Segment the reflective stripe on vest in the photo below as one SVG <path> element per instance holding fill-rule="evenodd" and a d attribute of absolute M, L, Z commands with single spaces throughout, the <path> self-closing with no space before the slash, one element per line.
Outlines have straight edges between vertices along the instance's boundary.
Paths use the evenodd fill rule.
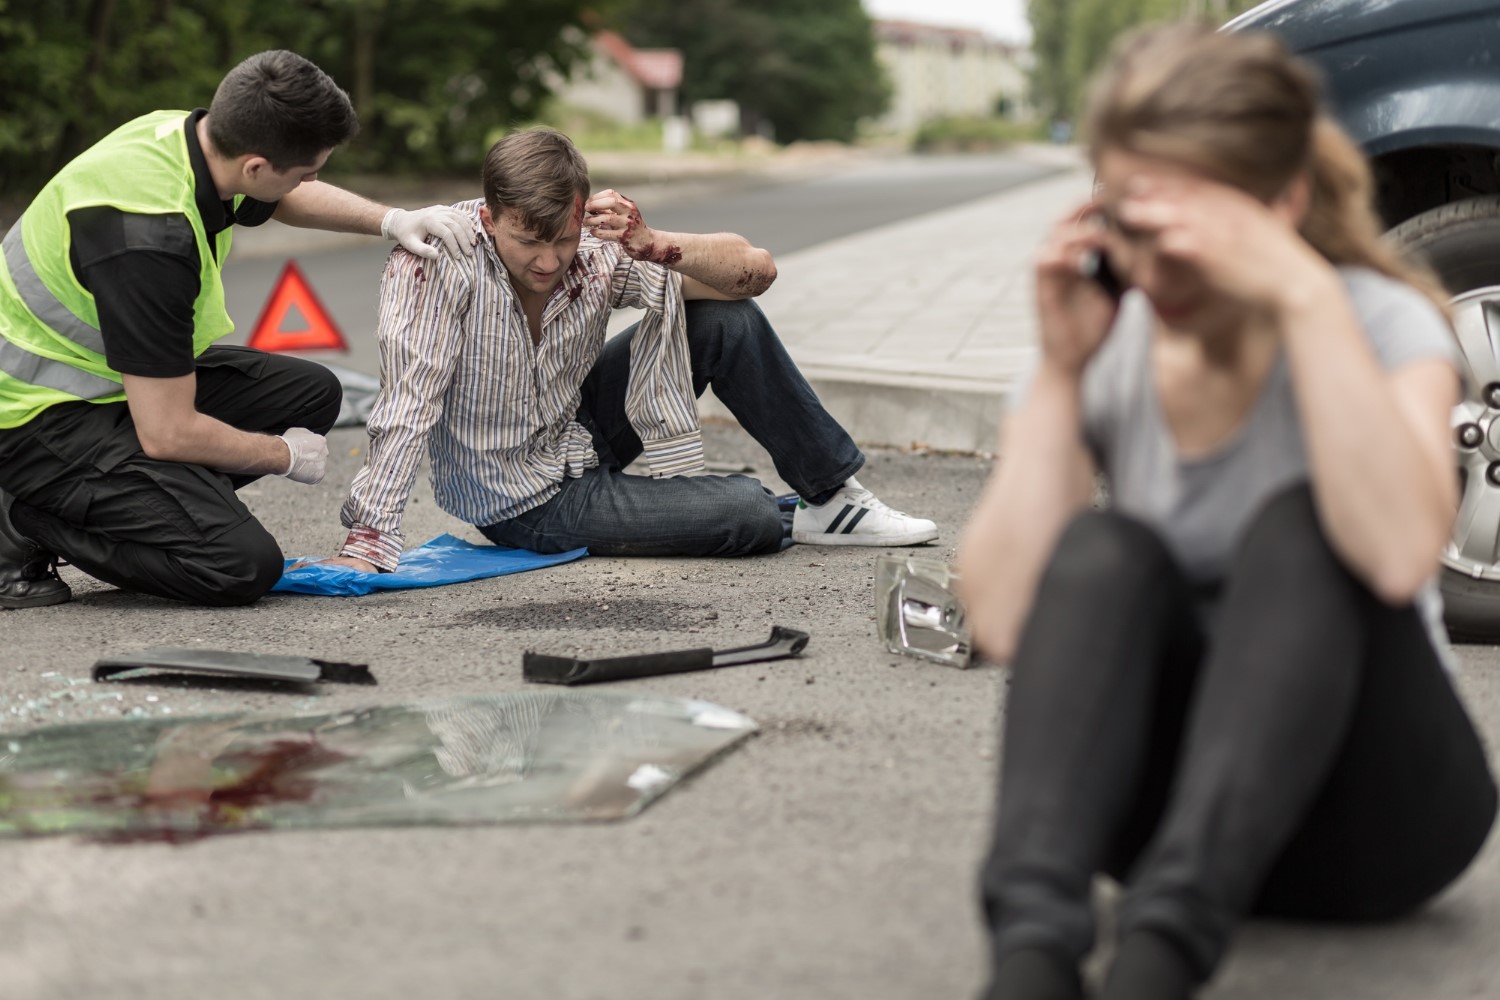
<path fill-rule="evenodd" d="M 102 333 L 81 320 L 58 301 L 36 273 L 25 251 L 20 221 L 8 231 L 2 245 L 6 264 L 18 293 L 31 312 L 53 329 L 78 345 L 100 354 L 105 353 Z M 33 353 L 0 336 L 0 370 L 24 382 L 57 390 L 86 399 L 115 394 L 121 391 L 121 384 L 82 370 L 70 364 Z"/>
<path fill-rule="evenodd" d="M 22 226 L 19 222 L 11 227 L 3 242 L 3 250 L 6 263 L 18 293 L 33 314 L 59 334 L 81 347 L 99 354 L 104 354 L 104 341 L 100 331 L 81 320 L 57 299 L 37 274 L 26 253 L 22 236 Z"/>

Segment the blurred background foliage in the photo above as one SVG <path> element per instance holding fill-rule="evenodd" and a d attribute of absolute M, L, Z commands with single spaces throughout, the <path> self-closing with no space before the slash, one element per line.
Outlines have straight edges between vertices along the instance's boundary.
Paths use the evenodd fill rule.
<path fill-rule="evenodd" d="M 679 48 L 685 60 L 679 107 L 705 100 L 733 100 L 740 106 L 742 131 L 788 143 L 807 140 L 850 141 L 889 105 L 891 85 L 877 57 L 872 21 L 858 0 L 0 0 L 0 198 L 26 196 L 72 157 L 128 118 L 156 109 L 205 106 L 226 69 L 251 53 L 269 48 L 291 48 L 318 63 L 351 93 L 361 122 L 361 134 L 331 162 L 333 174 L 457 174 L 473 172 L 493 138 L 520 123 L 541 121 L 589 134 L 597 146 L 645 150 L 661 148 L 661 125 L 581 121 L 548 94 L 555 81 L 589 60 L 588 33 L 612 27 L 639 48 Z M 1087 79 L 1118 33 L 1140 23 L 1187 15 L 1221 21 L 1254 5 L 1254 0 L 1028 0 L 1034 36 L 1031 102 L 1042 121 L 1072 119 L 1079 109 Z M 991 118 L 935 118 L 915 137 L 917 148 L 960 149 L 1000 145 L 1033 135 L 999 108 Z"/>
<path fill-rule="evenodd" d="M 1040 141 L 1046 139 L 1046 129 L 1041 123 L 1033 121 L 1018 121 L 997 114 L 989 117 L 967 116 L 940 116 L 927 119 L 916 129 L 911 138 L 911 148 L 916 152 L 933 153 L 987 152 L 1003 149 L 1019 142 Z"/>
<path fill-rule="evenodd" d="M 0 196 L 33 191 L 63 164 L 125 120 L 152 110 L 206 106 L 224 72 L 249 53 L 283 47 L 310 57 L 351 93 L 361 124 L 361 134 L 333 160 L 333 173 L 471 171 L 495 136 L 517 123 L 547 119 L 549 84 L 588 58 L 587 31 L 613 26 L 638 46 L 678 46 L 686 58 L 683 101 L 723 97 L 741 101 L 748 127 L 781 140 L 854 138 L 858 119 L 884 109 L 888 89 L 875 59 L 870 19 L 855 0 L 283 0 L 0 0 Z"/>
<path fill-rule="evenodd" d="M 1033 99 L 1043 117 L 1051 119 L 1073 119 L 1080 110 L 1090 73 L 1103 62 L 1117 34 L 1144 23 L 1187 17 L 1219 23 L 1256 6 L 1263 0 L 1028 0 L 1028 15 L 1033 31 Z"/>
<path fill-rule="evenodd" d="M 547 69 L 565 72 L 585 53 L 584 35 L 563 29 L 583 26 L 613 9 L 613 0 L 127 0 L 0 0 L 0 194 L 33 190 L 64 163 L 125 120 L 148 111 L 206 106 L 225 71 L 245 56 L 269 48 L 288 48 L 312 59 L 352 94 L 362 133 L 334 161 L 338 171 L 454 171 L 478 164 L 495 128 L 535 117 L 547 93 Z"/>

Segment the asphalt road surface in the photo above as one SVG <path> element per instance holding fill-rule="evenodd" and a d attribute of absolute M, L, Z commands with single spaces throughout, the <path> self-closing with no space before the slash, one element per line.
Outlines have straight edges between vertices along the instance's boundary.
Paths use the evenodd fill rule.
<path fill-rule="evenodd" d="M 449 587 L 348 599 L 273 595 L 250 608 L 202 609 L 120 592 L 64 567 L 77 598 L 69 605 L 0 614 L 0 731 L 144 715 L 333 710 L 443 696 L 527 690 L 519 669 L 523 649 L 587 656 L 757 642 L 777 623 L 808 630 L 813 640 L 800 660 L 641 680 L 618 688 L 710 700 L 754 717 L 762 731 L 631 821 L 602 824 L 281 831 L 171 843 L 107 844 L 52 836 L 0 844 L 0 997 L 7 1000 L 347 997 L 388 1000 L 507 997 L 555 1000 L 823 1000 L 975 997 L 986 961 L 974 884 L 989 826 L 1006 673 L 989 665 L 962 672 L 886 654 L 874 634 L 874 550 L 797 546 L 776 555 L 739 560 L 587 559 L 546 570 Z M 1203 1000 L 1412 1000 L 1473 1000 L 1500 996 L 1500 840 L 1494 837 L 1472 869 L 1428 909 L 1396 924 L 1334 929 L 1258 922 L 1247 927 Z M 801 208 L 770 229 L 798 228 L 780 248 L 895 219 L 921 196 L 952 205 L 999 181 L 976 162 L 896 161 L 778 190 Z M 380 686 L 287 693 L 236 683 L 89 685 L 95 659 L 158 645 L 192 645 L 371 664 Z M 860 477 L 892 505 L 938 521 L 943 536 L 920 554 L 947 560 L 990 466 L 974 456 L 876 451 Z M 291 555 L 331 554 L 343 535 L 337 511 L 364 457 L 364 431 L 335 430 L 328 479 L 316 488 L 267 477 L 240 494 Z M 381 250 L 308 255 L 301 263 L 352 339 L 368 345 Z M 660 227 L 746 229 L 770 208 L 763 189 L 648 208 Z M 1492 749 L 1500 745 L 1500 655 L 1494 647 L 1463 647 L 1460 685 Z M 707 426 L 705 451 L 716 464 L 773 477 L 768 457 L 736 427 Z M 252 324 L 281 262 L 249 260 L 233 265 L 235 315 Z M 448 531 L 478 541 L 478 534 L 437 509 L 424 474 L 405 513 L 413 542 Z"/>
<path fill-rule="evenodd" d="M 761 732 L 632 820 L 602 824 L 286 831 L 211 838 L 197 843 L 115 845 L 53 837 L 0 845 L 0 995 L 7 1000 L 252 1000 L 284 998 L 594 1000 L 896 1000 L 976 997 L 986 963 L 974 882 L 990 819 L 1004 672 L 991 666 L 962 671 L 885 654 L 874 634 L 873 550 L 800 547 L 754 559 L 587 559 L 546 570 L 449 587 L 349 599 L 273 595 L 251 608 L 204 609 L 123 593 L 63 569 L 78 593 L 73 604 L 0 615 L 8 730 L 142 714 L 155 717 L 243 710 L 324 711 L 450 695 L 528 690 L 519 668 L 523 649 L 587 656 L 756 642 L 777 622 L 812 633 L 802 659 L 628 682 L 611 688 L 706 699 L 752 716 Z M 1493 842 L 1471 872 L 1430 909 L 1396 924 L 1341 929 L 1258 923 L 1247 928 L 1206 1000 L 1476 1000 L 1500 996 L 1500 846 Z M 313 696 L 226 683 L 86 684 L 94 659 L 160 644 L 299 654 L 372 665 L 378 688 L 323 685 Z M 989 464 L 968 456 L 878 452 L 860 477 L 894 505 L 937 520 L 944 534 L 921 554 L 947 559 Z M 335 431 L 329 477 L 319 488 L 266 478 L 241 493 L 290 554 L 329 552 L 341 536 L 337 508 L 362 460 L 363 430 Z M 1493 746 L 1500 735 L 1500 665 L 1492 648 L 1466 647 L 1462 685 Z M 424 475 L 406 517 L 414 541 L 449 530 L 477 541 L 479 535 L 436 510 Z M 767 456 L 735 428 L 708 427 L 709 455 L 769 475 Z"/>

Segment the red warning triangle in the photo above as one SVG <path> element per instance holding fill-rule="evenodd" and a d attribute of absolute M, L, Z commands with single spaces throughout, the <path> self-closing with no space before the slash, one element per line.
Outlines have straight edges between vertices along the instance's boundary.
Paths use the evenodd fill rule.
<path fill-rule="evenodd" d="M 343 336 L 294 261 L 289 260 L 274 288 L 248 341 L 247 346 L 269 352 L 290 352 L 320 350 L 349 350 Z"/>

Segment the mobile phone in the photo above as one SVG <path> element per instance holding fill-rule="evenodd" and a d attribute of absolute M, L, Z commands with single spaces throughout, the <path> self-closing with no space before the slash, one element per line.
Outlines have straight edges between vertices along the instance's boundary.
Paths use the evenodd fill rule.
<path fill-rule="evenodd" d="M 1125 285 L 1112 266 L 1107 255 L 1101 250 L 1092 250 L 1085 255 L 1080 265 L 1080 274 L 1093 281 L 1107 294 L 1117 302 L 1123 297 Z"/>

